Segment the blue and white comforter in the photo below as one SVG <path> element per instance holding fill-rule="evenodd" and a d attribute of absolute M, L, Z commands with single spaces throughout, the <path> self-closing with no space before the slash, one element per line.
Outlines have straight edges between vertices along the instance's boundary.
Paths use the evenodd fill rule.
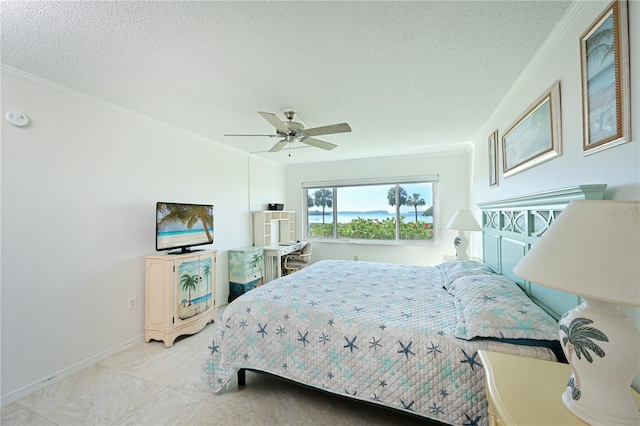
<path fill-rule="evenodd" d="M 477 355 L 478 348 L 551 360 L 556 358 L 547 348 L 515 345 L 486 339 L 469 341 L 456 338 L 457 318 L 454 296 L 443 289 L 443 275 L 439 268 L 350 261 L 320 261 L 300 271 L 257 288 L 237 299 L 226 308 L 215 329 L 202 364 L 202 380 L 216 392 L 225 387 L 240 368 L 260 370 L 331 392 L 409 412 L 455 425 L 488 425 L 483 368 Z"/>

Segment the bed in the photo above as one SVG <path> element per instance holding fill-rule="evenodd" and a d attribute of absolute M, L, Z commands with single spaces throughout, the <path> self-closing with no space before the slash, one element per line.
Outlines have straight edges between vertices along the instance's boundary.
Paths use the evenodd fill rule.
<path fill-rule="evenodd" d="M 604 184 L 576 187 L 482 205 L 485 263 L 467 261 L 449 262 L 433 267 L 333 260 L 324 260 L 254 290 L 233 301 L 225 310 L 215 327 L 201 369 L 201 378 L 215 393 L 227 387 L 236 373 L 241 384 L 245 369 L 269 373 L 325 391 L 453 425 L 488 425 L 483 369 L 476 352 L 481 349 L 556 361 L 559 352 L 556 316 L 579 302 L 575 296 L 546 293 L 535 285 L 511 276 L 511 264 L 524 254 L 570 200 L 603 197 Z"/>

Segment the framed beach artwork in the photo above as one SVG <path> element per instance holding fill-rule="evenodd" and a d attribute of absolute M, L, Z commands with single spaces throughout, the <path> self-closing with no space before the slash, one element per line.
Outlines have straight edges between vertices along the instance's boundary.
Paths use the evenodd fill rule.
<path fill-rule="evenodd" d="M 560 96 L 560 83 L 558 79 L 554 84 L 537 99 L 508 129 L 502 136 L 502 146 L 503 174 L 505 178 L 518 173 L 559 156 L 562 155 Z"/>
<path fill-rule="evenodd" d="M 489 186 L 492 187 L 498 186 L 498 132 L 496 129 L 488 138 L 489 167 Z"/>
<path fill-rule="evenodd" d="M 630 141 L 630 105 L 629 50 L 627 4 L 625 0 L 612 2 L 582 36 L 580 40 L 582 88 L 583 150 L 584 156 Z"/>

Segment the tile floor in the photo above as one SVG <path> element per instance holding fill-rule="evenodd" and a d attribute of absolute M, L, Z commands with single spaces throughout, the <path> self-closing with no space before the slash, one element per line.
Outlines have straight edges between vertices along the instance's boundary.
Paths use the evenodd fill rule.
<path fill-rule="evenodd" d="M 262 374 L 247 372 L 247 385 L 240 389 L 233 382 L 228 391 L 215 395 L 199 379 L 200 363 L 215 325 L 211 324 L 193 336 L 180 337 L 171 348 L 165 348 L 163 342 L 140 343 L 0 409 L 0 424 L 5 425 L 251 425 L 319 424 L 330 425 L 364 424 L 369 425 L 413 425 L 426 424 L 418 419 L 395 412 L 327 394 Z"/>

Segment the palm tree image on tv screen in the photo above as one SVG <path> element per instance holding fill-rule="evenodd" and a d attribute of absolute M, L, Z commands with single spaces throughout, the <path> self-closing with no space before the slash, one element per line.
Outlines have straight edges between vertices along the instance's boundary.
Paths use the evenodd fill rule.
<path fill-rule="evenodd" d="M 169 254 L 184 253 L 195 251 L 190 247 L 214 243 L 214 222 L 213 205 L 170 203 L 158 202 L 156 206 L 156 250 L 161 251 L 175 249 L 181 249 L 177 252 L 172 252 Z"/>
<path fill-rule="evenodd" d="M 432 187 L 430 183 L 406 184 L 406 189 L 401 185 L 373 185 L 353 187 L 321 188 L 310 189 L 307 193 L 308 223 L 308 235 L 314 237 L 334 237 L 334 224 L 337 238 L 394 240 L 420 240 L 431 240 L 433 236 L 433 205 Z M 333 217 L 335 204 L 336 218 Z"/>

